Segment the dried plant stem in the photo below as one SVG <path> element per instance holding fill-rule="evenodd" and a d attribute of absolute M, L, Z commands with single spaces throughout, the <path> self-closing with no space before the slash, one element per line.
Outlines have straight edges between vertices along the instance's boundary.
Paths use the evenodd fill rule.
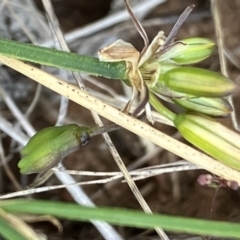
<path fill-rule="evenodd" d="M 221 24 L 221 20 L 219 10 L 219 0 L 212 0 L 211 3 L 211 8 L 214 20 L 214 22 L 216 34 L 218 46 L 219 57 L 221 70 L 222 74 L 228 77 L 227 63 L 225 54 L 224 53 L 224 47 L 223 30 Z M 237 119 L 235 108 L 232 96 L 229 96 L 228 99 L 229 102 L 233 108 L 233 110 L 230 115 L 233 126 L 236 130 L 240 131 L 238 124 Z"/>
<path fill-rule="evenodd" d="M 13 185 L 18 191 L 21 190 L 21 187 L 19 183 L 15 177 L 8 164 L 6 160 L 4 150 L 2 144 L 2 139 L 0 139 L 0 156 L 1 162 L 6 174 L 12 183 Z"/>

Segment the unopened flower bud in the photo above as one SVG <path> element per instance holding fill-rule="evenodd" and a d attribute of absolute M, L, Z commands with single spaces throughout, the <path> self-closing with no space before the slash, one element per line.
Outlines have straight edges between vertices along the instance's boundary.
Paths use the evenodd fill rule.
<path fill-rule="evenodd" d="M 86 127 L 79 126 L 75 124 L 68 125 L 55 127 L 49 127 L 42 130 L 36 133 L 29 141 L 25 147 L 21 151 L 22 158 L 18 164 L 21 174 L 26 174 L 42 172 L 50 169 L 63 160 L 66 156 L 75 151 L 82 145 L 86 145 L 87 142 L 89 142 L 88 128 Z"/>
<path fill-rule="evenodd" d="M 189 38 L 187 39 L 186 39 L 175 42 L 171 45 L 167 47 L 164 50 L 158 57 L 155 61 L 160 62 L 174 62 L 181 65 L 192 64 L 200 62 L 207 58 L 211 55 L 215 48 L 215 45 L 213 41 L 207 38 Z"/>
<path fill-rule="evenodd" d="M 217 117 L 222 117 L 226 116 L 232 111 L 232 107 L 231 106 L 227 100 L 223 98 L 209 98 L 205 97 L 187 96 L 187 94 L 185 98 L 173 98 L 172 101 L 177 104 L 187 109 L 197 112 Z"/>
<path fill-rule="evenodd" d="M 206 97 L 221 97 L 232 94 L 237 87 L 235 83 L 226 77 L 221 74 L 207 70 L 199 68 L 189 67 L 178 67 L 173 69 L 172 69 L 165 73 L 162 77 L 168 87 L 173 90 L 179 92 L 190 94 L 197 96 Z"/>
<path fill-rule="evenodd" d="M 207 38 L 187 38 L 189 39 L 185 39 L 178 41 L 188 47 L 182 49 L 182 51 L 179 51 L 176 55 L 172 57 L 172 61 L 173 60 L 179 64 L 184 65 L 188 64 L 192 64 L 200 62 L 207 58 L 211 55 L 215 48 L 215 45 L 213 41 Z"/>
<path fill-rule="evenodd" d="M 176 127 L 185 139 L 197 147 L 228 166 L 234 168 L 232 169 L 240 170 L 240 135 L 234 131 L 229 129 L 212 118 L 201 115 L 191 114 L 180 114 L 175 117 L 174 123 Z"/>

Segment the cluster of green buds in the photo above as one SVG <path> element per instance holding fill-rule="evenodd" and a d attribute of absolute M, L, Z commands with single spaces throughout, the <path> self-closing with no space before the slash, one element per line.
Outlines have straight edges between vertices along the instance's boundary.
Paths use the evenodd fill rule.
<path fill-rule="evenodd" d="M 142 52 L 139 52 L 130 44 L 120 40 L 104 48 L 99 51 L 99 59 L 103 61 L 112 62 L 125 61 L 127 70 L 125 75 L 128 82 L 133 88 L 133 96 L 125 109 L 130 109 L 132 101 L 140 93 L 141 104 L 137 108 L 145 106 L 148 99 L 154 108 L 156 108 L 156 104 L 160 106 L 157 110 L 172 121 L 183 137 L 203 151 L 227 165 L 235 169 L 240 171 L 240 135 L 217 122 L 213 117 L 225 116 L 233 110 L 225 97 L 235 92 L 236 84 L 229 79 L 218 73 L 207 70 L 194 67 L 190 67 L 185 65 L 198 63 L 207 58 L 211 55 L 215 48 L 215 44 L 210 40 L 206 38 L 191 38 L 179 41 L 173 41 L 176 34 L 177 30 L 194 7 L 190 6 L 185 9 L 179 20 L 175 25 L 167 38 L 161 30 L 148 47 L 147 35 L 132 13 L 130 14 L 144 39 L 145 45 Z M 45 171 L 50 169 L 71 153 L 75 151 L 82 145 L 86 145 L 91 137 L 101 133 L 119 129 L 119 126 L 114 126 L 94 128 L 80 127 L 74 123 L 66 126 L 56 127 L 52 127 L 44 129 L 31 138 L 27 145 L 22 149 L 21 153 L 23 157 L 18 165 L 22 174 L 27 174 Z M 166 108 L 157 100 L 153 94 L 157 95 L 163 99 L 179 105 L 187 110 L 181 114 L 175 114 Z"/>
<path fill-rule="evenodd" d="M 140 71 L 150 91 L 165 100 L 181 106 L 187 110 L 190 110 L 212 116 L 226 116 L 232 111 L 232 107 L 224 97 L 233 93 L 236 88 L 236 84 L 226 77 L 218 73 L 199 68 L 186 66 L 186 65 L 200 62 L 211 55 L 215 48 L 214 42 L 206 38 L 191 38 L 175 42 L 165 47 L 164 46 L 151 55 L 149 59 L 140 67 Z M 151 74 L 154 72 L 159 73 L 160 74 Z"/>
<path fill-rule="evenodd" d="M 146 84 L 151 92 L 164 100 L 177 104 L 184 108 L 185 112 L 181 114 L 174 114 L 159 103 L 158 108 L 155 107 L 156 100 L 150 93 L 150 101 L 153 107 L 166 117 L 173 121 L 175 126 L 185 139 L 214 158 L 235 169 L 240 171 L 240 135 L 236 132 L 224 126 L 211 117 L 221 117 L 226 116 L 232 111 L 232 107 L 224 97 L 231 95 L 236 90 L 237 86 L 234 82 L 221 74 L 203 69 L 186 65 L 200 62 L 210 56 L 215 49 L 215 45 L 211 40 L 204 38 L 192 38 L 165 44 L 166 40 L 160 32 L 151 44 L 144 60 L 139 69 Z M 158 43 L 161 37 L 162 43 Z"/>

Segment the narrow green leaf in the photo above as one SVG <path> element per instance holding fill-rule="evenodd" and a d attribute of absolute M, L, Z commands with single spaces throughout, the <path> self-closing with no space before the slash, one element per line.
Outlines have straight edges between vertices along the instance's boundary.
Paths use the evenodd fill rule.
<path fill-rule="evenodd" d="M 0 39 L 0 54 L 4 56 L 11 57 L 17 59 L 54 67 L 61 68 L 73 71 L 77 71 L 85 73 L 96 76 L 102 76 L 107 78 L 118 79 L 126 79 L 126 66 L 125 62 L 102 62 L 97 58 L 75 54 L 48 48 L 36 46 L 31 44 L 23 43 L 9 40 L 5 39 Z"/>
<path fill-rule="evenodd" d="M 16 231 L 14 227 L 12 226 L 0 216 L 0 236 L 4 237 L 5 240 L 25 240 L 27 239 L 23 236 L 17 231 Z"/>
<path fill-rule="evenodd" d="M 229 237 L 234 238 L 232 237 L 240 238 L 240 224 L 196 219 L 190 218 L 176 217 L 159 214 L 146 214 L 140 211 L 114 208 L 97 208 L 85 207 L 70 203 L 63 203 L 50 201 L 20 200 L 10 200 L 8 201 L 1 201 L 0 206 L 6 211 L 14 213 L 43 214 L 50 214 L 57 217 L 62 218 L 81 221 L 98 220 L 106 221 L 110 223 L 124 226 L 144 228 L 153 228 L 159 226 L 166 230 L 177 232 L 182 232 L 194 234 L 213 236 Z"/>
<path fill-rule="evenodd" d="M 32 228 L 31 228 L 21 219 L 17 216 L 8 212 L 4 211 L 1 207 L 0 210 L 0 235 L 4 236 L 6 240 L 8 239 L 13 240 L 23 240 L 21 239 L 28 240 L 40 240 L 41 238 L 34 232 Z"/>

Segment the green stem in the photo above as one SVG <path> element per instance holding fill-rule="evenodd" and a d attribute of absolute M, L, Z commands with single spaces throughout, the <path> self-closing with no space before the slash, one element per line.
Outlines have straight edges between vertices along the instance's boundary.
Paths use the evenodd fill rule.
<path fill-rule="evenodd" d="M 155 110 L 168 119 L 172 121 L 176 118 L 176 114 L 172 112 L 164 106 L 161 103 L 155 96 L 153 93 L 149 92 L 149 99 L 150 103 L 153 107 Z"/>
<path fill-rule="evenodd" d="M 102 76 L 108 78 L 123 80 L 127 80 L 126 70 L 126 66 L 125 62 L 101 62 L 98 58 L 70 53 L 53 49 L 42 47 L 37 46 L 30 44 L 13 41 L 5 39 L 0 39 L 0 53 L 1 55 L 17 59 L 54 67 L 66 69 L 73 71 L 76 71 L 96 76 Z"/>

